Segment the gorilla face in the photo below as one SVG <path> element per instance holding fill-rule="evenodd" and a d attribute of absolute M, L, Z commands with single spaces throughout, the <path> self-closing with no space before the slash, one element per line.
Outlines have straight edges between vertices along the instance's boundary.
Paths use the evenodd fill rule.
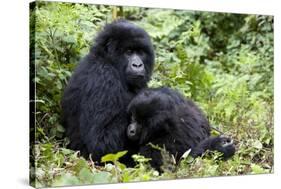
<path fill-rule="evenodd" d="M 168 115 L 170 113 L 167 111 L 156 111 L 154 115 L 149 116 L 151 115 L 146 114 L 147 116 L 144 120 L 140 120 L 144 117 L 141 115 L 142 116 L 137 115 L 133 115 L 131 119 L 132 120 L 128 127 L 127 128 L 127 137 L 132 141 L 141 145 L 148 143 L 157 138 L 165 136 L 171 134 L 171 127 L 172 129 L 175 123 L 173 117 Z"/>
<path fill-rule="evenodd" d="M 95 51 L 92 53 L 101 57 L 102 57 L 113 65 L 120 74 L 120 77 L 126 82 L 129 87 L 133 89 L 137 88 L 139 89 L 145 87 L 151 76 L 153 68 L 154 60 L 154 54 L 153 47 L 151 43 L 150 38 L 144 30 L 137 26 L 131 23 L 124 20 L 118 20 L 106 26 L 103 32 L 96 41 L 95 45 L 92 50 Z M 95 46 L 102 46 L 105 48 L 95 48 Z"/>
<path fill-rule="evenodd" d="M 149 78 L 146 78 L 148 77 L 146 76 L 151 74 L 146 71 L 152 68 L 146 69 L 145 66 L 145 62 L 147 54 L 146 54 L 140 49 L 135 50 L 135 49 L 128 48 L 124 54 L 126 60 L 125 69 L 126 80 L 128 84 L 133 86 L 139 83 L 140 84 L 141 84 L 140 88 L 144 83 L 146 83 Z"/>
<path fill-rule="evenodd" d="M 138 124 L 138 123 L 134 121 L 128 126 L 127 131 L 127 135 L 130 140 L 134 141 L 138 141 L 140 138 L 141 133 L 142 129 L 141 124 Z"/>

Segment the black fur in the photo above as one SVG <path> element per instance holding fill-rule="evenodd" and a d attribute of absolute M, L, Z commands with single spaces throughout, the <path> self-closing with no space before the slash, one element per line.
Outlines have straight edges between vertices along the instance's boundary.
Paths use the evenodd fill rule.
<path fill-rule="evenodd" d="M 151 165 L 159 171 L 162 164 L 162 159 L 160 151 L 151 147 L 148 143 L 150 143 L 163 147 L 174 156 L 177 162 L 187 150 L 191 149 L 191 156 L 196 157 L 202 155 L 207 150 L 216 150 L 223 153 L 223 158 L 226 159 L 232 156 L 235 152 L 235 148 L 230 138 L 222 136 L 214 137 L 210 137 L 210 126 L 208 121 L 200 109 L 190 100 L 186 99 L 176 91 L 168 88 L 159 88 L 155 89 L 145 89 L 138 94 L 131 102 L 128 107 L 128 112 L 132 117 L 132 123 L 128 126 L 127 134 L 130 139 L 136 143 L 136 146 L 140 146 L 139 153 L 151 159 Z"/>
<path fill-rule="evenodd" d="M 66 134 L 70 141 L 69 148 L 80 151 L 83 156 L 87 157 L 91 152 L 93 160 L 99 161 L 102 156 L 109 153 L 114 153 L 128 149 L 128 141 L 126 135 L 126 129 L 130 120 L 127 114 L 126 110 L 129 103 L 139 90 L 145 87 L 150 78 L 153 69 L 154 59 L 154 54 L 152 45 L 148 34 L 142 29 L 133 24 L 123 20 L 119 20 L 107 25 L 106 25 L 96 38 L 94 45 L 90 50 L 89 54 L 84 57 L 76 69 L 70 80 L 64 92 L 62 101 L 63 119 L 66 130 Z M 132 53 L 138 58 L 138 62 L 143 63 L 142 77 L 128 69 L 129 58 Z M 127 57 L 126 52 L 130 52 Z"/>

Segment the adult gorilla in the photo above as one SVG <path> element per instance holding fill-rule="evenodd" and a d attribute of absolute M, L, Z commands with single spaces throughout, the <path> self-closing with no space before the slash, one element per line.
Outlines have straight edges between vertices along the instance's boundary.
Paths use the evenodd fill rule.
<path fill-rule="evenodd" d="M 119 20 L 107 25 L 106 25 L 96 38 L 94 45 L 90 50 L 89 54 L 84 57 L 76 69 L 69 82 L 65 90 L 62 101 L 63 119 L 66 130 L 66 134 L 70 140 L 69 148 L 75 150 L 79 150 L 82 155 L 86 157 L 91 154 L 94 161 L 99 161 L 102 156 L 106 154 L 126 150 L 128 146 L 126 134 L 126 130 L 130 120 L 126 112 L 126 108 L 131 100 L 137 93 L 141 89 L 145 87 L 150 78 L 153 69 L 154 59 L 154 54 L 152 45 L 148 34 L 142 29 L 133 24 L 123 20 Z"/>
<path fill-rule="evenodd" d="M 224 136 L 210 137 L 210 126 L 208 121 L 200 109 L 190 100 L 186 99 L 176 91 L 168 88 L 158 88 L 154 89 L 145 89 L 138 94 L 130 103 L 127 110 L 132 117 L 132 122 L 128 127 L 127 134 L 130 139 L 136 143 L 136 147 L 139 147 L 139 153 L 151 159 L 151 165 L 161 172 L 162 158 L 160 151 L 146 144 L 150 143 L 163 147 L 173 155 L 178 162 L 182 156 L 187 150 L 191 149 L 191 156 L 196 157 L 202 155 L 207 150 L 222 152 L 224 160 L 230 157 L 235 153 L 235 148 L 230 138 Z"/>

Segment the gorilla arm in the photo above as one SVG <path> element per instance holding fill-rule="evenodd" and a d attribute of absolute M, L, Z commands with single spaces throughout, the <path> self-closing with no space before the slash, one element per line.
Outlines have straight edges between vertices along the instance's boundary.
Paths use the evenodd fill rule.
<path fill-rule="evenodd" d="M 96 69 L 93 71 L 89 70 L 88 75 L 87 83 L 84 88 L 84 93 L 81 104 L 80 124 L 81 138 L 86 146 L 89 153 L 92 153 L 93 159 L 98 160 L 106 153 L 112 153 L 123 150 L 124 146 L 124 138 L 126 138 L 125 134 L 128 121 L 125 114 L 127 98 L 127 94 L 120 81 L 117 74 L 119 74 L 110 66 L 102 65 L 94 64 L 91 69 Z"/>

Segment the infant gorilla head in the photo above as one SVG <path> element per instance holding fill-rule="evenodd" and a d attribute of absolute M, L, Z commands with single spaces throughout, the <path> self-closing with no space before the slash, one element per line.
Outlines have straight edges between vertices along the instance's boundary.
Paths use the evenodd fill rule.
<path fill-rule="evenodd" d="M 226 159 L 234 155 L 235 151 L 235 148 L 231 139 L 224 136 L 210 137 L 210 126 L 208 121 L 200 109 L 190 100 L 186 99 L 176 91 L 168 88 L 158 88 L 156 89 L 146 89 L 141 91 L 131 102 L 128 107 L 128 112 L 132 117 L 132 121 L 127 130 L 127 134 L 128 138 L 140 146 L 139 153 L 147 157 L 152 159 L 150 163 L 155 168 L 159 170 L 162 163 L 162 158 L 159 151 L 147 145 L 149 143 L 163 147 L 174 156 L 178 161 L 187 150 L 191 149 L 190 155 L 194 157 L 202 155 L 207 150 L 222 152 L 223 158 Z"/>

